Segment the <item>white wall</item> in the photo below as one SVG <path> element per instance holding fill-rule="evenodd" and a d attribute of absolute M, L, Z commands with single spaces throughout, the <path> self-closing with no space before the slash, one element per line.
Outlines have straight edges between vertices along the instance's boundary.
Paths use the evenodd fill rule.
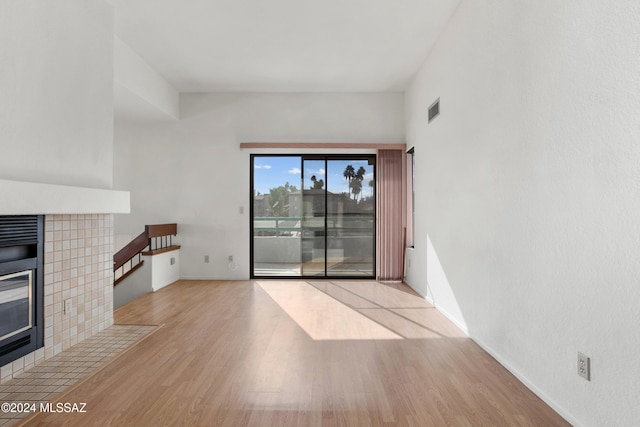
<path fill-rule="evenodd" d="M 180 250 L 173 250 L 175 251 L 166 252 L 154 255 L 147 256 L 143 256 L 143 260 L 148 261 L 151 266 L 151 286 L 153 291 L 156 291 L 173 283 L 180 279 L 179 271 L 180 259 Z"/>
<path fill-rule="evenodd" d="M 640 143 L 640 1 L 566 0 L 562 1 L 486 0 L 463 2 L 415 78 L 406 98 L 408 144 L 416 146 L 417 182 L 416 247 L 410 275 L 413 286 L 433 299 L 440 308 L 466 327 L 471 335 L 571 421 L 580 425 L 640 425 L 640 365 L 638 361 L 640 313 L 640 262 Z M 587 383 L 575 373 L 578 350 L 592 357 L 592 381 Z M 427 107 L 440 96 L 440 117 L 427 125 Z"/>
<path fill-rule="evenodd" d="M 0 5 L 0 144 L 2 151 L 0 158 L 0 179 L 109 188 L 112 183 L 113 115 L 113 9 L 102 0 L 62 0 L 51 2 L 36 0 L 3 0 Z"/>
<path fill-rule="evenodd" d="M 404 94 L 300 94 L 181 94 L 181 121 L 149 124 L 116 123 L 115 135 L 114 187 L 131 191 L 131 216 L 115 215 L 115 234 L 139 235 L 145 224 L 178 222 L 178 237 L 175 241 L 181 245 L 180 278 L 243 279 L 249 278 L 249 179 L 250 151 L 239 149 L 239 142 L 345 142 L 400 143 L 404 141 Z M 228 255 L 233 255 L 238 268 L 234 271 L 228 268 Z M 210 255 L 210 263 L 204 263 L 204 255 Z"/>
<path fill-rule="evenodd" d="M 175 119 L 179 118 L 179 94 L 173 87 L 133 50 L 118 37 L 114 35 L 114 99 L 116 120 L 125 120 L 133 117 L 137 120 L 145 120 L 150 118 Z M 139 112 L 138 104 L 143 104 L 144 114 Z"/>

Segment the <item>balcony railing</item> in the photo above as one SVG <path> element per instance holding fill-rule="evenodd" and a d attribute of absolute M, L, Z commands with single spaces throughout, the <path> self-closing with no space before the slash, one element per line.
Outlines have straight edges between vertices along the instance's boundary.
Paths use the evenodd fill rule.
<path fill-rule="evenodd" d="M 254 235 L 259 236 L 273 236 L 280 237 L 284 233 L 288 236 L 293 236 L 301 232 L 301 217 L 254 217 Z"/>
<path fill-rule="evenodd" d="M 306 232 L 313 231 L 324 230 L 325 226 L 325 217 L 310 217 L 306 218 L 298 217 L 254 217 L 254 237 L 302 237 L 306 235 Z M 327 230 L 330 235 L 338 233 L 342 236 L 360 235 L 364 231 L 371 230 L 374 220 L 371 215 L 362 215 L 358 214 L 346 216 L 343 214 L 339 220 L 327 219 Z"/>

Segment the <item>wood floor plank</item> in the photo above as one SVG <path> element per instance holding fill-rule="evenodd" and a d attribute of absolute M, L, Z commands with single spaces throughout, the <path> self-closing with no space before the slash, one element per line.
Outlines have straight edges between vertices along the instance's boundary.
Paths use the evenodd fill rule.
<path fill-rule="evenodd" d="M 169 425 L 218 426 L 473 426 L 482 425 L 565 426 L 570 425 L 421 298 L 404 285 L 385 286 L 375 282 L 337 282 L 325 283 L 275 282 L 265 287 L 254 281 L 181 281 L 115 309 L 116 324 L 162 324 L 160 329 L 65 396 L 64 402 L 87 402 L 87 414 L 60 414 L 42 413 L 30 419 L 28 426 L 61 425 L 75 426 L 98 425 L 152 426 Z M 375 338 L 365 327 L 329 322 L 331 313 L 339 313 L 340 319 L 348 319 L 345 309 L 402 338 L 386 339 Z M 277 298 L 292 298 L 307 295 L 311 300 L 289 299 L 286 305 L 298 315 L 305 315 L 305 309 L 315 317 L 302 328 L 278 303 Z M 322 339 L 315 339 L 304 328 L 322 331 Z M 326 312 L 319 311 L 318 302 L 326 307 Z M 351 329 L 347 338 L 343 330 Z"/>

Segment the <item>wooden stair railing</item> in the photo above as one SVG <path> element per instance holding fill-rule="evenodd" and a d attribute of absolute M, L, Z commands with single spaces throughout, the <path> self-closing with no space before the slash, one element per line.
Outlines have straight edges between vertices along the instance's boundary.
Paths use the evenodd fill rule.
<path fill-rule="evenodd" d="M 119 283 L 143 265 L 144 261 L 141 259 L 141 255 L 151 255 L 173 250 L 179 249 L 180 245 L 172 245 L 171 236 L 177 235 L 177 224 L 168 224 L 146 225 L 144 232 L 139 235 L 124 247 L 114 254 L 113 260 L 114 264 L 113 271 L 115 272 L 122 267 L 122 273 L 114 282 L 114 286 Z M 129 270 L 125 271 L 125 266 L 128 262 L 130 266 Z M 137 256 L 137 263 L 133 262 Z"/>
<path fill-rule="evenodd" d="M 145 225 L 145 231 L 148 241 L 149 251 L 156 252 L 160 250 L 173 247 L 171 240 L 171 235 L 177 235 L 177 224 Z"/>

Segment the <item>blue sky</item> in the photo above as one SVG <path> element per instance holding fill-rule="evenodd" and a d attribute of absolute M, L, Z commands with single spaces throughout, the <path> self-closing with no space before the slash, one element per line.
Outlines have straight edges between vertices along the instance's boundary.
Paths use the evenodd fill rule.
<path fill-rule="evenodd" d="M 300 189 L 301 185 L 301 161 L 299 156 L 260 157 L 256 156 L 254 160 L 254 186 L 256 191 L 267 195 L 270 189 L 283 185 L 288 182 Z M 362 190 L 362 197 L 371 196 L 372 192 L 368 182 L 373 179 L 373 166 L 368 165 L 367 160 L 329 160 L 328 165 L 329 170 L 327 175 L 324 160 L 306 160 L 305 165 L 305 179 L 304 188 L 309 189 L 312 185 L 311 176 L 315 175 L 317 180 L 325 180 L 325 188 L 334 193 L 348 192 L 348 184 L 343 175 L 346 166 L 351 164 L 357 172 L 360 166 L 365 168 L 366 172 Z"/>

